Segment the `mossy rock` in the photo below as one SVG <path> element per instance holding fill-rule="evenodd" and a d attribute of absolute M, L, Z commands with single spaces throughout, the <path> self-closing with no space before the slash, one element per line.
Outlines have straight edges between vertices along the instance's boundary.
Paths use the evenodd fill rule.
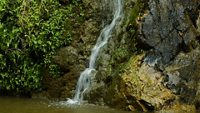
<path fill-rule="evenodd" d="M 149 111 L 161 109 L 163 105 L 167 104 L 167 102 L 173 100 L 175 97 L 172 92 L 165 87 L 164 87 L 162 83 L 163 79 L 162 73 L 161 73 L 157 71 L 153 69 L 155 68 L 150 67 L 144 63 L 143 64 L 144 53 L 137 55 L 133 55 L 122 70 L 118 73 L 120 74 L 115 76 L 117 77 L 113 77 L 112 84 L 109 86 L 108 91 L 107 97 L 104 99 L 112 106 L 119 108 L 125 108 L 129 110 L 134 110 Z"/>

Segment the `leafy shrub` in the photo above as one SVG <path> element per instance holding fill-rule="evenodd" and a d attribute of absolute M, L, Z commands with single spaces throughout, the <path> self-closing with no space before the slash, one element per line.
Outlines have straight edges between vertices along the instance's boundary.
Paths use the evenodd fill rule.
<path fill-rule="evenodd" d="M 51 62 L 51 59 L 57 49 L 64 46 L 70 45 L 72 38 L 72 26 L 74 21 L 74 17 L 80 16 L 80 14 L 77 15 L 77 8 L 82 8 L 75 0 L 71 3 L 64 6 L 60 4 L 57 0 L 1 0 L 0 3 L 0 66 L 0 90 L 15 91 L 19 92 L 35 90 L 41 88 L 42 70 L 45 68 L 49 68 L 55 74 L 59 74 L 59 68 Z"/>

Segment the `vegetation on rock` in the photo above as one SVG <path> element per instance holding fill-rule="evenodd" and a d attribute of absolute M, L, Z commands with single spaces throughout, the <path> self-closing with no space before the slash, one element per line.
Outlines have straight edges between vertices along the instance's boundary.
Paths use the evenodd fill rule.
<path fill-rule="evenodd" d="M 75 0 L 71 0 L 70 3 L 65 2 L 61 4 L 60 0 L 1 0 L 0 3 L 0 61 L 0 91 L 15 91 L 20 92 L 36 90 L 41 88 L 42 71 L 45 69 L 49 69 L 52 74 L 57 76 L 60 74 L 59 67 L 52 63 L 51 59 L 57 49 L 71 44 L 73 34 L 72 31 L 72 27 L 75 21 L 80 22 L 84 20 L 84 13 L 82 10 L 82 6 Z"/>

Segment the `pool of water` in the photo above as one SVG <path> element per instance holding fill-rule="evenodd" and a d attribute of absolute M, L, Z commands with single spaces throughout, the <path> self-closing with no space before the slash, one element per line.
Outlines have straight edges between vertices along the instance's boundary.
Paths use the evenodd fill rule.
<path fill-rule="evenodd" d="M 58 102 L 54 103 L 50 102 L 46 100 L 36 99 L 19 98 L 5 97 L 0 97 L 0 113 L 132 113 L 134 112 L 122 111 L 118 110 L 109 108 L 107 107 L 98 106 L 92 105 L 78 105 L 80 106 L 74 105 L 60 105 Z"/>

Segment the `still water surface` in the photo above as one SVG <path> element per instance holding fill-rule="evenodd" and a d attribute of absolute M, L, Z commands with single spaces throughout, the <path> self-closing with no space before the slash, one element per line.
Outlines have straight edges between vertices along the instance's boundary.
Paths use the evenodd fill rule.
<path fill-rule="evenodd" d="M 0 113 L 132 113 L 134 112 L 122 111 L 105 107 L 96 106 L 92 105 L 72 106 L 63 106 L 56 104 L 56 105 L 44 100 L 38 99 L 17 98 L 8 97 L 0 97 Z"/>

